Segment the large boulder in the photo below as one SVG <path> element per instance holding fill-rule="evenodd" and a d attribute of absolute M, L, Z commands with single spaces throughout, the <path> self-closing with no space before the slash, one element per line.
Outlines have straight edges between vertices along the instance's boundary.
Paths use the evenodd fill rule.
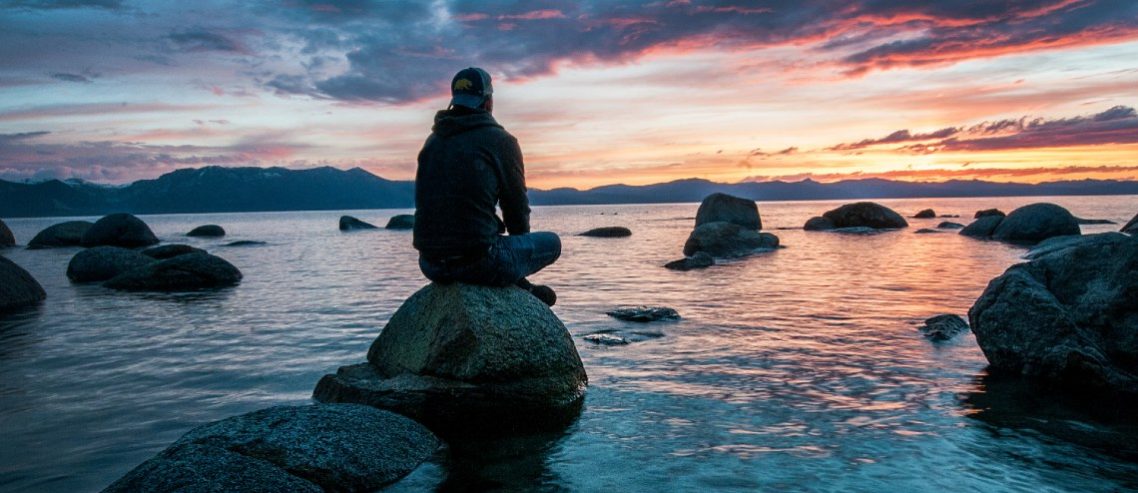
<path fill-rule="evenodd" d="M 362 492 L 376 490 L 407 475 L 438 448 L 440 441 L 423 426 L 403 416 L 366 406 L 347 404 L 319 404 L 307 406 L 274 407 L 202 425 L 185 434 L 167 450 L 132 470 L 105 490 L 112 492 L 163 491 L 321 491 Z"/>
<path fill-rule="evenodd" d="M 836 228 L 865 227 L 877 229 L 903 228 L 908 226 L 907 222 L 901 215 L 886 207 L 872 202 L 856 202 L 858 203 L 847 204 L 824 213 L 823 217 L 830 220 Z"/>
<path fill-rule="evenodd" d="M 713 193 L 703 199 L 697 211 L 695 224 L 697 228 L 702 225 L 717 222 L 725 222 L 735 224 L 743 228 L 753 230 L 762 230 L 761 220 L 756 203 L 752 200 L 737 197 L 722 193 Z"/>
<path fill-rule="evenodd" d="M 1004 219 L 1004 215 L 986 215 L 980 217 L 965 227 L 960 230 L 959 234 L 970 237 L 985 239 L 990 238 L 992 234 Z"/>
<path fill-rule="evenodd" d="M 112 278 L 103 284 L 108 288 L 131 291 L 148 291 L 171 292 L 189 291 L 232 286 L 238 284 L 242 278 L 241 272 L 229 262 L 219 257 L 203 252 L 180 255 L 127 271 Z"/>
<path fill-rule="evenodd" d="M 402 214 L 391 217 L 385 227 L 385 229 L 394 230 L 406 230 L 413 229 L 414 226 L 415 216 L 410 214 Z"/>
<path fill-rule="evenodd" d="M 336 374 L 323 377 L 314 391 L 314 397 L 321 402 L 354 402 L 390 409 L 427 424 L 434 429 L 450 430 L 477 422 L 476 428 L 547 426 L 561 423 L 578 415 L 588 379 L 570 334 L 549 308 L 527 292 L 513 286 L 502 288 L 457 284 L 430 284 L 413 295 L 398 309 L 369 350 L 366 363 L 340 368 Z"/>
<path fill-rule="evenodd" d="M 606 238 L 627 237 L 632 235 L 631 230 L 625 227 L 615 226 L 610 227 L 600 227 L 591 229 L 580 234 L 580 236 Z"/>
<path fill-rule="evenodd" d="M 1053 242 L 1050 248 L 1029 262 L 1015 265 L 991 282 L 969 311 L 970 325 L 993 373 L 1024 375 L 1079 389 L 1106 389 L 1138 395 L 1138 294 L 1138 241 L 1118 232 L 1083 237 L 1078 241 Z"/>
<path fill-rule="evenodd" d="M 13 234 L 7 225 L 0 219 L 0 248 L 6 247 L 10 247 L 15 245 L 15 239 Z"/>
<path fill-rule="evenodd" d="M 67 276 L 72 282 L 83 283 L 105 281 L 125 272 L 154 263 L 155 259 L 137 251 L 119 247 L 109 246 L 100 246 L 79 251 L 73 256 L 68 265 Z"/>
<path fill-rule="evenodd" d="M 85 247 L 106 246 L 116 246 L 130 248 L 154 245 L 160 241 L 144 222 L 131 214 L 118 213 L 105 216 L 94 223 L 86 232 L 81 239 L 81 245 Z"/>
<path fill-rule="evenodd" d="M 1134 235 L 1138 235 L 1138 213 L 1132 219 L 1121 228 L 1121 232 L 1128 233 Z"/>
<path fill-rule="evenodd" d="M 212 224 L 208 225 L 204 225 L 196 227 L 187 233 L 186 236 L 193 237 L 223 237 L 226 235 L 226 231 L 221 226 Z"/>
<path fill-rule="evenodd" d="M 344 231 L 349 231 L 371 229 L 378 229 L 378 227 L 372 224 L 363 221 L 357 218 L 350 216 L 342 216 L 339 220 L 339 230 Z"/>
<path fill-rule="evenodd" d="M 10 260 L 4 257 L 0 257 L 0 313 L 34 305 L 46 299 L 46 293 L 40 284 L 25 270 Z"/>
<path fill-rule="evenodd" d="M 1077 219 L 1063 207 L 1049 203 L 1037 203 L 1021 207 L 1014 210 L 1003 219 L 992 233 L 992 238 L 997 240 L 1015 243 L 1035 244 L 1050 237 L 1082 234 Z"/>
<path fill-rule="evenodd" d="M 722 222 L 712 222 L 700 225 L 694 229 L 685 243 L 683 250 L 684 256 L 691 256 L 699 252 L 704 252 L 715 257 L 729 257 L 746 255 L 759 250 L 767 250 L 779 248 L 779 239 L 775 235 L 745 228 L 734 223 Z"/>
<path fill-rule="evenodd" d="M 28 244 L 28 249 L 40 249 L 77 246 L 81 245 L 82 238 L 94 223 L 86 221 L 69 221 L 50 226 L 39 232 Z"/>

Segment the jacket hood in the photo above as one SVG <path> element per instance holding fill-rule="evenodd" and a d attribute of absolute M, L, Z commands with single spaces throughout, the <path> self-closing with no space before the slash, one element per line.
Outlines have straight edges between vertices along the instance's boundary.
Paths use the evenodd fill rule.
<path fill-rule="evenodd" d="M 443 110 L 436 114 L 432 131 L 440 136 L 447 137 L 478 128 L 490 126 L 502 128 L 489 112 L 476 110 Z"/>

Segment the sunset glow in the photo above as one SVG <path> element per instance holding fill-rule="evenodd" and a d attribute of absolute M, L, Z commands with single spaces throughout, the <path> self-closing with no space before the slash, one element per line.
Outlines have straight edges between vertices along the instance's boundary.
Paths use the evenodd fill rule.
<path fill-rule="evenodd" d="M 611 183 L 646 184 L 685 178 L 704 178 L 723 182 L 874 177 L 920 181 L 959 179 L 1030 182 L 1093 178 L 1138 180 L 1138 2 L 1099 0 L 1056 0 L 1029 2 L 804 2 L 525 2 L 515 3 L 314 1 L 254 2 L 137 2 L 129 0 L 0 1 L 0 179 L 72 178 L 117 183 L 153 177 L 180 168 L 210 165 L 363 168 L 388 179 L 412 179 L 418 150 L 429 131 L 434 112 L 448 104 L 446 85 L 454 71 L 472 65 L 484 67 L 495 77 L 495 116 L 522 144 L 531 188 L 588 188 Z"/>

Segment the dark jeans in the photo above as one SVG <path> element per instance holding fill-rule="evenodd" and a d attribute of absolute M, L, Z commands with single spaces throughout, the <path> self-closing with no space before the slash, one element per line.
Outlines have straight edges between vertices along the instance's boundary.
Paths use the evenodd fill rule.
<path fill-rule="evenodd" d="M 520 235 L 499 236 L 491 246 L 484 257 L 469 263 L 454 265 L 432 261 L 420 256 L 420 268 L 424 275 L 432 281 L 443 283 L 457 282 L 493 286 L 506 286 L 511 285 L 555 262 L 561 254 L 561 240 L 554 232 L 534 232 Z"/>

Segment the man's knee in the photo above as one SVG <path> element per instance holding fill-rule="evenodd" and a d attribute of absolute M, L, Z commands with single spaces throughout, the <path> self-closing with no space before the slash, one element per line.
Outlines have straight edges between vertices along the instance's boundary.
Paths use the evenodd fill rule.
<path fill-rule="evenodd" d="M 562 252 L 562 245 L 560 237 L 556 233 L 550 232 L 540 232 L 542 245 L 543 250 L 547 252 L 550 257 L 549 263 L 552 263 L 558 259 Z"/>

